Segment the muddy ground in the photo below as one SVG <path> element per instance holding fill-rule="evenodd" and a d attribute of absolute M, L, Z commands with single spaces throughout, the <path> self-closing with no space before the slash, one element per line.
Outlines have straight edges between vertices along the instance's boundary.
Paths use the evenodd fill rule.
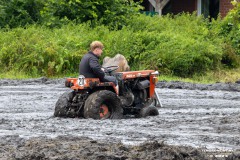
<path fill-rule="evenodd" d="M 73 159 L 97 159 L 101 160 L 110 159 L 120 160 L 131 159 L 223 159 L 240 159 L 240 85 L 236 83 L 232 84 L 224 84 L 220 83 L 205 85 L 177 82 L 159 82 L 157 90 L 161 99 L 163 106 L 159 111 L 160 115 L 155 117 L 148 117 L 143 119 L 129 118 L 118 120 L 96 120 L 75 118 L 73 119 L 53 118 L 54 105 L 60 95 L 69 89 L 64 87 L 64 79 L 52 80 L 45 78 L 16 81 L 18 80 L 0 80 L 0 159 Z"/>

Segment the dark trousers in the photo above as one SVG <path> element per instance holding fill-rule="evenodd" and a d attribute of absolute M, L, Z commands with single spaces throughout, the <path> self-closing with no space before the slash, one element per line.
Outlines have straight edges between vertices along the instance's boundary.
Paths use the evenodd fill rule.
<path fill-rule="evenodd" d="M 102 80 L 104 82 L 112 82 L 117 86 L 118 85 L 118 81 L 117 81 L 116 77 L 112 76 L 106 76 L 106 74 Z"/>

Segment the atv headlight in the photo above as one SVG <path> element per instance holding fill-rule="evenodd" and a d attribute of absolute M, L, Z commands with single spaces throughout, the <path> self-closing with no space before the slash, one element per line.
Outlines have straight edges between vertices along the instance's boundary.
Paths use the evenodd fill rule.
<path fill-rule="evenodd" d="M 157 75 L 158 77 L 159 73 L 160 72 L 156 71 L 151 73 L 153 75 Z"/>
<path fill-rule="evenodd" d="M 77 82 L 79 86 L 84 86 L 85 82 L 85 77 L 83 75 L 79 75 L 78 80 Z"/>

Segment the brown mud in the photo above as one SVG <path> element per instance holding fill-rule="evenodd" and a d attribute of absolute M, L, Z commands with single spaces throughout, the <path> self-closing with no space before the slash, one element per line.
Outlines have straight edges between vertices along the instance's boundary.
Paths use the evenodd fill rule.
<path fill-rule="evenodd" d="M 0 159 L 82 159 L 121 159 L 177 159 L 240 159 L 240 99 L 239 84 L 225 84 L 221 83 L 205 85 L 177 82 L 159 82 L 157 90 L 161 99 L 163 107 L 159 109 L 159 115 L 155 117 L 140 118 L 127 118 L 119 120 L 98 120 L 75 118 L 57 118 L 53 117 L 54 106 L 59 96 L 68 89 L 64 87 L 64 79 L 51 80 L 43 77 L 38 79 L 18 80 L 0 80 Z"/>

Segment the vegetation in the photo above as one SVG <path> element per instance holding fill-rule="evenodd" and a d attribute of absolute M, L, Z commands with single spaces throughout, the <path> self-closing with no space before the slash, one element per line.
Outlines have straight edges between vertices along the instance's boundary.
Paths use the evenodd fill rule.
<path fill-rule="evenodd" d="M 225 51 L 224 55 L 223 53 L 222 63 L 228 66 L 233 68 L 235 67 L 239 67 L 240 63 L 240 58 L 239 60 L 240 52 L 240 3 L 238 2 L 232 2 L 235 8 L 229 12 L 227 16 L 225 18 L 221 23 L 221 30 L 220 32 L 221 36 L 225 37 L 224 39 L 225 43 L 224 47 Z"/>
<path fill-rule="evenodd" d="M 15 75 L 19 77 L 33 77 L 46 76 L 55 77 L 69 75 L 77 75 L 78 71 L 78 66 L 81 58 L 88 50 L 90 42 L 94 40 L 100 40 L 105 44 L 105 48 L 103 56 L 113 56 L 118 53 L 122 54 L 127 58 L 132 70 L 147 69 L 155 69 L 160 71 L 163 75 L 174 76 L 199 80 L 203 77 L 207 78 L 221 75 L 224 73 L 229 73 L 229 69 L 233 69 L 238 70 L 240 62 L 240 19 L 239 15 L 240 10 L 239 3 L 234 4 L 235 8 L 222 20 L 221 18 L 211 21 L 195 15 L 186 13 L 174 16 L 170 15 L 161 17 L 157 16 L 147 16 L 139 13 L 140 5 L 130 0 L 115 0 L 113 5 L 113 0 L 99 0 L 95 1 L 73 0 L 63 1 L 65 0 L 12 0 L 8 1 L 4 0 L 0 2 L 0 31 L 0 65 L 1 69 L 0 74 L 0 78 Z M 27 7 L 30 5 L 34 7 Z"/>
<path fill-rule="evenodd" d="M 0 0 L 0 28 L 10 27 L 11 28 L 20 27 L 24 27 L 30 24 L 38 24 L 43 25 L 54 28 L 55 27 L 60 27 L 65 24 L 72 22 L 77 23 L 77 24 L 90 21 L 93 27 L 100 23 L 112 27 L 122 28 L 121 27 L 126 24 L 127 17 L 132 15 L 139 14 L 139 9 L 143 8 L 138 3 L 131 0 Z"/>
<path fill-rule="evenodd" d="M 240 68 L 230 69 L 223 68 L 225 69 L 221 69 L 213 71 L 209 71 L 207 72 L 203 75 L 197 75 L 197 74 L 192 77 L 185 78 L 176 76 L 161 74 L 160 75 L 158 79 L 160 80 L 158 81 L 179 81 L 195 83 L 200 83 L 204 84 L 220 82 L 225 83 L 225 82 L 229 83 L 229 82 L 233 83 L 239 80 L 240 74 Z"/>
<path fill-rule="evenodd" d="M 41 18 L 40 11 L 43 7 L 44 5 L 42 0 L 1 0 L 0 3 L 0 28 L 11 27 L 9 28 L 19 27 L 23 27 L 27 25 L 36 23 L 36 22 L 40 21 Z"/>

